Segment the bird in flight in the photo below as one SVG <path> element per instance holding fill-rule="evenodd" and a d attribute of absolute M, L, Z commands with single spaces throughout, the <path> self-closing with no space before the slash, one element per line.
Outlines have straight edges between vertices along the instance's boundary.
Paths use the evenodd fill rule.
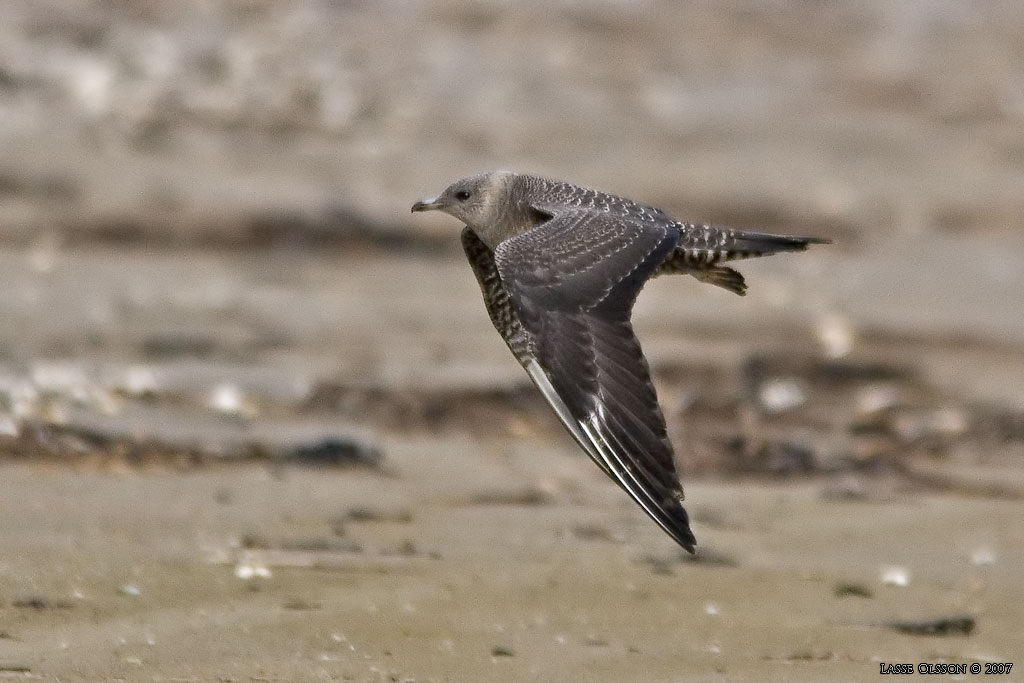
<path fill-rule="evenodd" d="M 683 273 L 743 296 L 747 288 L 743 276 L 722 262 L 799 250 L 829 240 L 749 232 L 677 221 L 658 209 L 622 197 L 531 175 L 496 170 L 456 180 L 438 196 L 414 203 L 411 211 L 441 210 L 466 224 L 461 234 L 463 248 L 478 280 L 490 320 L 575 440 L 606 475 L 623 488 L 664 531 L 691 554 L 696 539 L 691 531 L 664 417 L 659 406 L 646 359 L 631 327 L 631 310 L 646 280 L 662 274 Z"/>

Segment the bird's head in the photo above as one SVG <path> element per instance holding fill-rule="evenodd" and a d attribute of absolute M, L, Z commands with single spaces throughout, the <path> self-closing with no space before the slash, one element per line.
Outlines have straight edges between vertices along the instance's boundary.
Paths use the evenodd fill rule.
<path fill-rule="evenodd" d="M 438 196 L 417 202 L 412 207 L 412 212 L 439 210 L 452 216 L 475 229 L 495 223 L 504 207 L 503 198 L 507 179 L 513 175 L 507 172 L 496 171 L 469 176 L 456 181 L 449 186 Z"/>

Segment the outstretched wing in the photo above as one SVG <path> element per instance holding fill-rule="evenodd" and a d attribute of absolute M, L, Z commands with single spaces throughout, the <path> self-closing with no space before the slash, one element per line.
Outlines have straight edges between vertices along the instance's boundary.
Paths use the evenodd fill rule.
<path fill-rule="evenodd" d="M 468 227 L 464 227 L 461 235 L 463 248 L 481 289 L 486 309 L 493 325 L 503 338 L 515 357 L 526 370 L 561 420 L 576 440 L 609 477 L 615 478 L 571 415 L 564 402 L 555 392 L 543 371 L 532 354 L 530 336 L 521 323 L 495 264 L 493 251 Z"/>
<path fill-rule="evenodd" d="M 630 314 L 639 290 L 677 243 L 680 234 L 672 224 L 645 224 L 617 216 L 584 210 L 555 210 L 551 219 L 528 232 L 504 241 L 493 253 L 499 281 L 528 341 L 528 353 L 519 358 L 569 431 L 594 461 L 638 502 L 649 515 L 682 546 L 692 552 L 695 541 L 684 508 L 670 440 L 645 359 L 630 324 Z"/>

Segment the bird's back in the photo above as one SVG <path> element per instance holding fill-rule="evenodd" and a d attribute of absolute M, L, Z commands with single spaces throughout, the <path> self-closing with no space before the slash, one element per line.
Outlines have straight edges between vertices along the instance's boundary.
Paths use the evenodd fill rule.
<path fill-rule="evenodd" d="M 521 175 L 516 179 L 527 196 L 541 208 L 545 207 L 593 210 L 600 213 L 606 213 L 646 223 L 676 224 L 677 223 L 661 210 L 642 204 L 631 199 L 561 181 L 553 180 L 537 176 Z"/>

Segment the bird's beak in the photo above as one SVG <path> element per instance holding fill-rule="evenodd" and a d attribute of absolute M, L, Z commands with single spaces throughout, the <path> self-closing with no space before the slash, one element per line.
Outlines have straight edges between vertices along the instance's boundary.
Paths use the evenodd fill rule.
<path fill-rule="evenodd" d="M 443 206 L 439 201 L 439 197 L 434 197 L 432 198 L 418 201 L 411 207 L 411 212 L 418 212 L 441 209 Z"/>

